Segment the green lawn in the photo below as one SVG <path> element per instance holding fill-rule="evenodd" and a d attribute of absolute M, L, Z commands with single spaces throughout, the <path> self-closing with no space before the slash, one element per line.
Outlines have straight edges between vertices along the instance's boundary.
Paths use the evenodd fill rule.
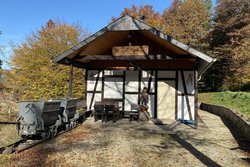
<path fill-rule="evenodd" d="M 250 119 L 250 92 L 231 92 L 228 91 L 224 92 L 206 93 L 201 93 L 198 95 L 199 99 L 199 102 L 203 102 L 211 104 L 213 104 L 226 107 L 232 109 L 233 109 L 249 117 Z"/>

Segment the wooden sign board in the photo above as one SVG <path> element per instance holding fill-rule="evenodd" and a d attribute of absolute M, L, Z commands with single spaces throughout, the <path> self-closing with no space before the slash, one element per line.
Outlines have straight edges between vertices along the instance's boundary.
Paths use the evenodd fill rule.
<path fill-rule="evenodd" d="M 113 46 L 112 51 L 113 56 L 143 56 L 148 55 L 149 49 L 150 48 L 146 45 L 141 45 L 143 46 Z"/>

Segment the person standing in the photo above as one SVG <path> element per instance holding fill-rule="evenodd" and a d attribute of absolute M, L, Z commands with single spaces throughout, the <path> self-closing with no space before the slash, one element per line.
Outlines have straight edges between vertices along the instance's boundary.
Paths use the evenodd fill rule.
<path fill-rule="evenodd" d="M 149 108 L 147 104 L 148 104 L 149 100 L 148 90 L 147 87 L 144 87 L 140 95 L 140 102 L 141 100 L 140 111 L 141 111 L 139 115 L 139 119 L 142 120 L 146 121 L 147 119 L 147 122 L 150 118 L 150 116 L 148 110 Z"/>
<path fill-rule="evenodd" d="M 149 98 L 148 95 L 148 91 L 147 87 L 144 87 L 140 95 L 141 106 L 142 105 L 146 105 L 147 106 Z"/>

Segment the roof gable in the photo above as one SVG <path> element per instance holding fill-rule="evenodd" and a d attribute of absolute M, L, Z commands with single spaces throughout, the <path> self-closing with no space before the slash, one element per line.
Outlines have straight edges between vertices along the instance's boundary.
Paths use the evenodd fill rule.
<path fill-rule="evenodd" d="M 118 20 L 111 23 L 107 26 L 102 29 L 89 37 L 76 45 L 70 49 L 58 56 L 52 61 L 59 64 L 61 60 L 67 56 L 71 55 L 72 54 L 77 53 L 78 49 L 91 42 L 102 35 L 106 32 L 111 31 L 116 31 L 135 30 L 147 30 L 154 29 L 141 21 L 135 19 L 132 17 L 128 15 L 126 15 L 122 17 L 118 19 Z"/>
<path fill-rule="evenodd" d="M 107 32 L 124 31 L 145 30 L 162 39 L 168 42 L 174 46 L 197 58 L 198 58 L 198 71 L 200 75 L 202 73 L 216 60 L 212 58 L 201 52 L 182 43 L 177 40 L 173 39 L 171 36 L 167 35 L 160 31 L 148 25 L 143 22 L 136 19 L 128 15 L 126 15 L 111 23 L 96 33 L 92 35 L 75 46 L 57 57 L 53 60 L 53 62 L 65 64 L 64 63 L 63 59 L 70 58 L 74 57 L 82 51 L 82 48 L 104 35 Z"/>
<path fill-rule="evenodd" d="M 148 30 L 153 29 L 152 27 L 128 15 L 126 15 L 122 17 L 117 20 L 118 21 L 113 22 L 106 27 L 107 30 L 110 31 L 116 31 L 133 30 Z"/>

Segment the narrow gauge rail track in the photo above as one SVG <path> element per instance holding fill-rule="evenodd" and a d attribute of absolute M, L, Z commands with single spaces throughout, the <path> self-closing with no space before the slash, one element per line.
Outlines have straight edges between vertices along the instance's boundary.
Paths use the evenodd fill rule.
<path fill-rule="evenodd" d="M 21 139 L 14 143 L 8 145 L 4 147 L 0 148 L 0 154 L 7 154 L 18 153 L 24 151 L 37 145 L 54 138 L 62 134 L 67 132 L 80 126 L 82 124 L 78 124 L 75 128 L 70 129 L 59 132 L 56 136 L 49 138 L 37 140 L 31 140 Z"/>
<path fill-rule="evenodd" d="M 67 132 L 81 125 L 86 119 L 86 118 L 90 117 L 92 113 L 91 111 L 87 111 L 80 114 L 78 120 L 81 121 L 77 123 L 75 127 L 74 125 L 73 128 L 68 129 L 60 131 L 54 136 L 47 138 L 36 140 L 32 140 L 20 139 L 16 142 L 1 148 L 0 149 L 0 154 L 5 154 L 18 153 L 28 149 L 46 141 L 47 141 L 62 134 Z M 0 124 L 15 124 L 19 125 L 21 123 L 17 122 L 0 122 Z"/>
<path fill-rule="evenodd" d="M 0 124 L 18 124 L 18 122 L 6 122 L 0 121 Z"/>

